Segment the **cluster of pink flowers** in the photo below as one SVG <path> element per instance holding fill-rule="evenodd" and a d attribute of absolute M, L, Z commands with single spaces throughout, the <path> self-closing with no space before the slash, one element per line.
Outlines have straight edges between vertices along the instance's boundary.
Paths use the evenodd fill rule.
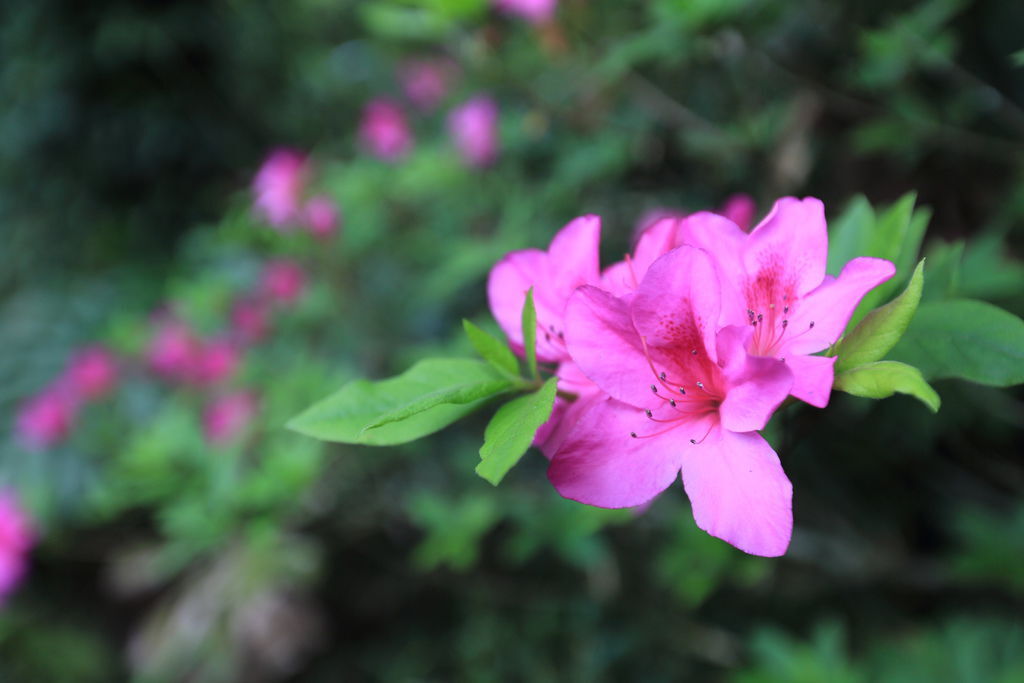
<path fill-rule="evenodd" d="M 103 399 L 115 388 L 118 378 L 118 364 L 113 355 L 105 348 L 98 346 L 90 346 L 79 351 L 73 356 L 61 374 L 48 386 L 22 404 L 16 419 L 16 426 L 21 443 L 28 448 L 35 450 L 48 448 L 62 441 L 71 432 L 80 409 L 86 403 Z"/>
<path fill-rule="evenodd" d="M 490 308 L 515 349 L 523 348 L 519 322 L 526 291 L 533 287 L 538 321 L 537 358 L 555 366 L 560 390 L 576 400 L 558 399 L 552 418 L 537 435 L 537 443 L 550 460 L 549 479 L 562 496 L 599 507 L 618 508 L 644 505 L 668 487 L 680 473 L 699 527 L 749 553 L 776 557 L 787 550 L 792 530 L 792 488 L 773 449 L 758 433 L 789 395 L 819 408 L 828 404 L 835 358 L 816 355 L 837 341 L 863 294 L 894 275 L 894 265 L 882 259 L 856 258 L 836 277 L 826 275 L 827 235 L 823 204 L 817 199 L 782 198 L 749 234 L 729 218 L 709 212 L 662 218 L 645 230 L 631 255 L 601 271 L 598 260 L 600 218 L 586 215 L 571 222 L 556 235 L 547 252 L 533 249 L 510 253 L 492 269 L 488 285 Z M 732 215 L 752 216 L 752 205 Z"/>
<path fill-rule="evenodd" d="M 453 108 L 447 115 L 447 126 L 453 144 L 466 165 L 477 168 L 492 164 L 498 154 L 498 127 L 499 115 L 497 103 L 487 95 L 476 95 Z M 363 111 L 359 129 L 359 138 L 364 149 L 382 161 L 395 162 L 402 160 L 414 147 L 414 138 L 411 126 L 405 112 L 399 103 L 387 97 L 377 97 L 368 102 Z M 407 100 L 422 111 L 432 111 L 446 98 L 458 76 L 458 67 L 445 58 L 425 58 L 408 62 L 399 68 L 398 77 Z"/>
<path fill-rule="evenodd" d="M 27 514 L 20 506 L 12 491 L 0 489 L 0 605 L 2 605 L 8 595 L 14 590 L 27 571 L 27 556 L 35 541 L 35 532 Z"/>
<path fill-rule="evenodd" d="M 273 312 L 296 302 L 306 290 L 306 275 L 300 265 L 292 261 L 280 259 L 266 263 L 255 291 L 241 297 L 232 305 L 226 334 L 205 340 L 176 316 L 164 314 L 158 315 L 145 355 L 148 366 L 153 372 L 167 380 L 199 388 L 218 391 L 205 408 L 203 421 L 207 440 L 214 444 L 224 444 L 232 441 L 245 430 L 257 411 L 258 402 L 253 394 L 226 389 L 242 362 L 246 348 L 264 339 L 269 332 Z"/>
<path fill-rule="evenodd" d="M 252 186 L 255 197 L 254 208 L 275 229 L 286 231 L 298 227 L 304 229 L 317 238 L 325 239 L 334 234 L 340 225 L 341 217 L 337 206 L 329 197 L 322 195 L 307 197 L 309 180 L 312 172 L 309 158 L 299 151 L 287 148 L 280 148 L 271 152 L 257 172 Z"/>

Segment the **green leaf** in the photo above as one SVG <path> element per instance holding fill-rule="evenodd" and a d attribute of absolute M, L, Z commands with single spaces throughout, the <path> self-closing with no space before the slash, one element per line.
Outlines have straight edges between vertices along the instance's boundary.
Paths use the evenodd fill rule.
<path fill-rule="evenodd" d="M 933 412 L 937 412 L 941 403 L 938 395 L 926 381 L 918 369 L 908 365 L 892 361 L 880 361 L 859 366 L 836 375 L 834 388 L 856 396 L 878 399 L 889 397 L 895 393 L 907 394 L 918 398 Z"/>
<path fill-rule="evenodd" d="M 959 378 L 994 386 L 1009 386 L 1024 382 L 1024 320 L 1004 310 L 984 302 L 966 299 L 922 303 L 904 336 L 892 351 L 889 357 L 917 366 L 927 379 Z"/>
<path fill-rule="evenodd" d="M 960 270 L 965 248 L 965 241 L 959 240 L 952 243 L 947 243 L 940 241 L 933 242 L 927 254 L 928 266 L 928 274 L 921 297 L 922 302 L 942 300 L 955 297 L 959 289 Z"/>
<path fill-rule="evenodd" d="M 477 474 L 496 486 L 505 475 L 519 460 L 529 447 L 537 431 L 548 419 L 552 412 L 557 389 L 557 377 L 552 377 L 536 392 L 519 397 L 503 405 L 496 413 L 486 428 L 483 445 L 480 450 L 481 461 L 476 468 Z"/>
<path fill-rule="evenodd" d="M 312 406 L 289 422 L 288 429 L 322 440 L 353 444 L 386 445 L 405 443 L 437 431 L 483 405 L 491 397 L 509 390 L 513 385 L 484 362 L 470 359 L 426 359 L 418 363 L 401 375 L 380 381 L 356 380 L 345 385 L 341 390 Z"/>
<path fill-rule="evenodd" d="M 869 201 L 862 195 L 857 195 L 851 201 L 841 215 L 832 222 L 829 238 L 829 248 L 827 270 L 830 274 L 837 275 L 848 261 L 866 253 L 868 240 L 875 223 L 875 213 Z"/>
<path fill-rule="evenodd" d="M 917 266 L 911 279 L 903 293 L 891 302 L 869 313 L 853 331 L 842 339 L 837 350 L 838 359 L 835 368 L 836 373 L 868 363 L 880 360 L 894 347 L 909 325 L 920 302 L 924 279 L 924 259 Z"/>
<path fill-rule="evenodd" d="M 922 239 L 931 215 L 928 209 L 913 210 L 917 194 L 909 192 L 889 208 L 880 214 L 869 231 L 861 252 L 856 255 L 888 259 L 896 265 L 896 273 L 893 278 L 868 292 L 856 309 L 847 328 L 852 329 L 871 311 L 891 297 L 908 277 L 911 266 L 916 262 Z"/>
<path fill-rule="evenodd" d="M 536 312 L 533 297 L 533 288 L 531 287 L 527 292 L 522 313 L 522 328 L 524 344 L 524 350 L 529 376 L 536 380 L 539 377 L 537 368 L 536 347 Z"/>
<path fill-rule="evenodd" d="M 501 372 L 514 376 L 518 376 L 519 367 L 516 357 L 507 344 L 486 332 L 468 320 L 464 319 L 463 324 L 465 332 L 477 353 L 495 368 Z"/>

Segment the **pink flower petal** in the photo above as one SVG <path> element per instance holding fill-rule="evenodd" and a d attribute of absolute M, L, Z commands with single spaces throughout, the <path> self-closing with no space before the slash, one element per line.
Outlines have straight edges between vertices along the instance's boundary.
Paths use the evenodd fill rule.
<path fill-rule="evenodd" d="M 521 316 L 526 293 L 532 285 L 538 324 L 537 353 L 539 359 L 546 362 L 559 362 L 568 359 L 564 341 L 565 329 L 564 317 L 567 300 L 578 286 L 597 282 L 599 277 L 598 250 L 600 235 L 600 219 L 595 216 L 584 216 L 573 220 L 555 235 L 547 253 L 532 248 L 507 254 L 492 270 L 488 282 L 488 297 L 492 312 L 514 348 L 522 349 Z"/>
<path fill-rule="evenodd" d="M 565 302 L 576 288 L 582 285 L 596 283 L 599 278 L 599 248 L 601 228 L 601 219 L 594 215 L 586 215 L 574 219 L 558 232 L 553 239 L 548 251 L 551 264 L 551 288 L 557 297 Z"/>
<path fill-rule="evenodd" d="M 748 432 L 764 428 L 774 412 L 789 394 L 794 381 L 791 369 L 782 361 L 772 358 L 751 356 L 745 351 L 753 330 L 749 327 L 729 326 L 719 332 L 717 339 L 719 361 L 730 386 L 727 394 L 719 407 L 722 425 L 725 429 L 736 432 Z"/>
<path fill-rule="evenodd" d="M 655 261 L 647 272 L 632 304 L 632 318 L 637 331 L 645 337 L 649 347 L 691 347 L 695 350 L 705 351 L 715 360 L 715 336 L 719 313 L 720 297 L 717 274 L 706 252 L 689 246 L 684 246 L 669 252 Z"/>
<path fill-rule="evenodd" d="M 793 354 L 811 353 L 825 349 L 839 339 L 856 307 L 867 292 L 895 275 L 895 266 L 887 260 L 869 257 L 859 257 L 848 262 L 837 278 L 831 278 L 803 298 L 790 317 L 791 334 L 782 348 L 787 359 Z"/>
<path fill-rule="evenodd" d="M 716 427 L 711 430 L 703 442 L 689 448 L 681 448 L 684 486 L 691 502 L 696 523 L 700 528 L 750 554 L 773 557 L 784 554 L 790 541 L 792 530 L 792 487 L 782 468 L 777 456 L 765 440 L 756 433 L 735 433 Z"/>
<path fill-rule="evenodd" d="M 721 325 L 742 325 L 746 323 L 746 295 L 743 289 L 746 278 L 742 258 L 744 246 L 747 240 L 747 235 L 729 220 L 719 215 L 708 212 L 699 212 L 689 216 L 680 223 L 677 238 L 678 243 L 688 245 L 702 249 L 709 254 L 717 268 L 721 290 Z"/>
<path fill-rule="evenodd" d="M 639 337 L 630 318 L 628 298 L 618 298 L 592 285 L 578 288 L 570 299 L 565 314 L 567 347 L 572 358 L 587 377 L 614 399 L 645 408 L 650 401 L 650 387 L 653 377 L 642 349 Z"/>
<path fill-rule="evenodd" d="M 677 438 L 633 438 L 629 434 L 646 419 L 640 410 L 607 398 L 591 407 L 581 418 L 553 458 L 548 470 L 548 478 L 562 496 L 580 502 L 606 508 L 624 508 L 645 504 L 673 483 L 680 468 L 682 443 L 694 432 L 689 425 L 680 425 Z"/>
<path fill-rule="evenodd" d="M 795 354 L 787 357 L 786 362 L 793 374 L 793 386 L 790 393 L 795 397 L 815 407 L 824 408 L 828 405 L 834 379 L 834 367 L 837 357 L 808 356 Z"/>
<path fill-rule="evenodd" d="M 535 248 L 509 253 L 492 268 L 488 281 L 488 295 L 490 310 L 514 349 L 521 354 L 523 346 L 521 318 L 527 291 L 534 286 L 534 302 L 539 325 L 548 321 L 557 321 L 561 325 L 564 309 L 564 301 L 560 309 L 556 301 L 553 305 L 546 288 L 538 284 L 550 282 L 548 254 Z M 537 358 L 545 362 L 557 362 L 564 359 L 565 350 L 543 335 L 537 335 Z"/>
<path fill-rule="evenodd" d="M 803 296 L 821 284 L 824 279 L 828 245 L 824 206 L 820 200 L 813 198 L 798 199 L 787 197 L 778 200 L 769 214 L 750 234 L 744 250 L 743 257 L 746 272 L 753 281 L 764 280 L 773 283 L 776 290 L 792 291 L 796 296 Z"/>

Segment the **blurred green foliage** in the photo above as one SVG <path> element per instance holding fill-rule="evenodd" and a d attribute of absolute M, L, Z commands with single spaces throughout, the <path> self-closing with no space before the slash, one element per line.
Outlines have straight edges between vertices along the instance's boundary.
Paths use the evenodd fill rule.
<path fill-rule="evenodd" d="M 131 359 L 149 342 L 151 311 L 166 303 L 204 337 L 223 332 L 232 302 L 256 290 L 267 259 L 294 258 L 309 275 L 304 296 L 275 314 L 272 334 L 248 351 L 230 387 L 259 394 L 259 416 L 243 440 L 212 447 L 202 436 L 203 391 L 170 386 L 130 362 L 114 397 L 88 407 L 68 441 L 44 452 L 27 452 L 9 432 L 0 448 L 0 481 L 21 491 L 42 529 L 28 581 L 0 613 L 0 681 L 463 680 L 1014 681 L 1024 677 L 1021 572 L 1024 477 L 1021 394 L 951 379 L 934 382 L 943 404 L 938 419 L 906 396 L 878 402 L 837 394 L 826 412 L 787 407 L 768 433 L 794 484 L 797 531 L 786 559 L 749 558 L 697 530 L 678 487 L 641 511 L 596 510 L 560 499 L 545 481 L 543 457 L 531 452 L 495 489 L 474 474 L 487 413 L 419 442 L 388 449 L 322 445 L 283 429 L 288 418 L 350 379 L 396 375 L 423 357 L 473 354 L 458 321 L 486 322 L 484 280 L 490 266 L 508 250 L 541 245 L 576 214 L 601 213 L 608 259 L 628 250 L 635 224 L 651 208 L 713 208 L 734 191 L 751 192 L 763 213 L 779 194 L 813 194 L 827 201 L 836 268 L 853 255 L 899 256 L 899 272 L 874 306 L 902 291 L 920 254 L 927 256 L 922 300 L 938 321 L 966 327 L 957 299 L 978 299 L 1024 313 L 1024 155 L 1024 82 L 1019 43 L 1024 7 L 995 0 L 840 3 L 769 0 L 562 0 L 554 25 L 534 27 L 473 0 L 128 3 L 47 1 L 0 7 L 0 222 L 7 238 L 0 271 L 0 400 L 10 432 L 18 402 L 54 378 L 75 346 L 98 340 Z M 252 215 L 246 186 L 262 154 L 279 143 L 312 149 L 315 187 L 340 205 L 345 225 L 332 242 L 272 230 Z M 441 54 L 457 62 L 462 76 L 437 112 L 409 112 L 417 143 L 408 159 L 393 166 L 368 157 L 356 141 L 358 114 L 369 97 L 400 92 L 395 70 L 407 59 Z M 444 117 L 451 105 L 485 90 L 501 107 L 501 158 L 485 170 L 464 168 L 447 138 Z"/>

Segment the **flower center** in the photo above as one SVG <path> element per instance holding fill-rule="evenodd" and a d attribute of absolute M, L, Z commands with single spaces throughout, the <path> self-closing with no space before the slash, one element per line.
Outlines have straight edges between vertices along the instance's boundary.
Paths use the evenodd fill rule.
<path fill-rule="evenodd" d="M 658 370 L 648 348 L 646 337 L 641 337 L 643 351 L 654 380 L 649 389 L 662 404 L 654 409 L 644 409 L 647 421 L 666 426 L 651 432 L 639 434 L 635 431 L 629 433 L 632 438 L 649 438 L 659 436 L 695 419 L 716 413 L 722 399 L 716 385 L 713 370 L 707 366 L 713 365 L 707 357 L 696 349 L 692 349 L 682 358 L 676 359 L 675 368 L 700 379 L 681 380 L 672 377 L 664 370 Z M 690 439 L 692 444 L 701 443 L 710 431 L 710 427 L 700 440 Z"/>

